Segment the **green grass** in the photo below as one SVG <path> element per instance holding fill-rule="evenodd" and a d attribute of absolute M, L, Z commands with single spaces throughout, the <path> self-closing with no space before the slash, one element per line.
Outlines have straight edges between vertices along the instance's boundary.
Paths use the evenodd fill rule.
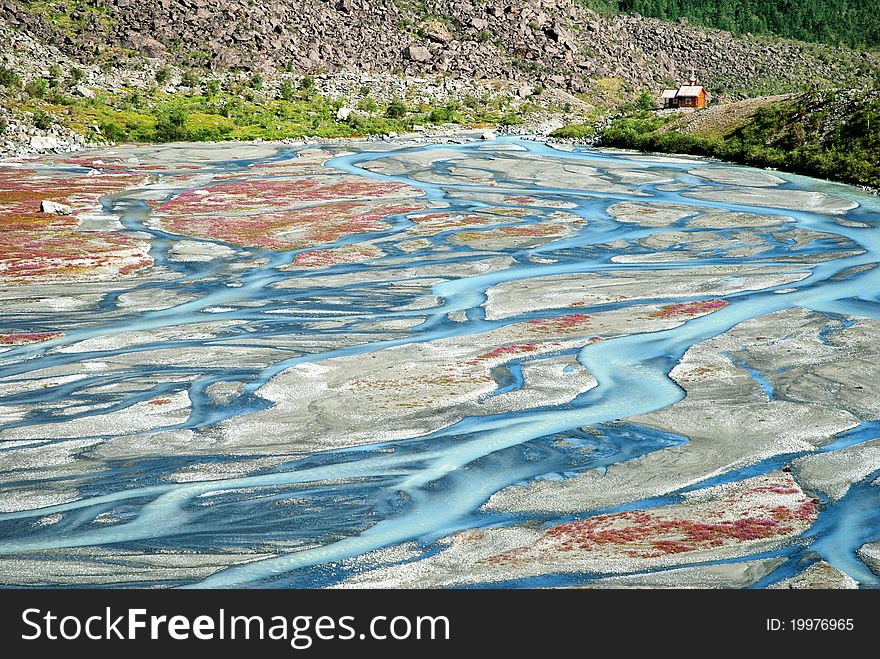
<path fill-rule="evenodd" d="M 594 124 L 583 122 L 585 123 L 576 123 L 568 124 L 554 131 L 549 135 L 554 138 L 567 139 L 581 139 L 595 136 L 596 129 Z"/>
<path fill-rule="evenodd" d="M 21 86 L 21 77 L 14 71 L 0 65 L 0 85 L 14 90 Z"/>
<path fill-rule="evenodd" d="M 281 91 L 282 98 L 265 98 L 261 94 L 247 93 L 242 96 L 210 86 L 202 93 L 167 93 L 157 90 L 105 93 L 94 99 L 84 99 L 53 90 L 42 102 L 33 94 L 27 102 L 31 110 L 40 109 L 51 113 L 58 122 L 95 139 L 105 139 L 117 142 L 219 141 L 233 139 L 251 140 L 256 139 L 276 140 L 308 136 L 325 138 L 352 137 L 407 132 L 416 124 L 457 123 L 463 125 L 481 125 L 501 123 L 516 123 L 522 119 L 507 109 L 503 102 L 488 103 L 477 108 L 465 107 L 456 102 L 441 106 L 411 106 L 398 99 L 386 104 L 380 104 L 371 99 L 342 122 L 336 119 L 341 102 L 319 96 L 310 84 L 298 90 L 287 87 Z"/>
<path fill-rule="evenodd" d="M 94 21 L 105 27 L 109 27 L 112 20 L 107 9 L 99 6 L 95 6 L 94 2 L 78 0 L 18 0 L 23 5 L 36 15 L 45 17 L 54 27 L 67 34 L 76 34 L 81 33 Z"/>
<path fill-rule="evenodd" d="M 754 166 L 775 168 L 838 181 L 880 187 L 880 90 L 847 93 L 823 92 L 804 93 L 792 99 L 768 104 L 758 109 L 744 125 L 719 134 L 681 133 L 674 130 L 659 131 L 666 121 L 650 113 L 638 113 L 618 120 L 601 134 L 602 145 L 650 151 L 710 156 Z"/>
<path fill-rule="evenodd" d="M 620 7 L 620 3 L 616 0 L 575 0 L 576 4 L 587 6 L 594 11 L 604 17 L 610 17 L 621 12 Z"/>

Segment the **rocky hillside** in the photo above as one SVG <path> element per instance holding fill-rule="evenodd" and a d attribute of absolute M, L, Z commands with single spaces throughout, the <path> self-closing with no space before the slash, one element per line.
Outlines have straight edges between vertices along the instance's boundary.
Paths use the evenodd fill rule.
<path fill-rule="evenodd" d="M 778 39 L 742 36 L 634 15 L 599 15 L 590 9 L 591 0 L 514 0 L 505 5 L 469 0 L 23 0 L 0 0 L 0 156 L 75 149 L 88 142 L 317 138 L 390 135 L 423 127 L 496 126 L 519 132 L 545 133 L 566 123 L 592 127 L 645 92 L 649 95 L 696 72 L 715 98 L 725 101 L 812 89 L 865 88 L 880 77 L 880 62 L 876 54 Z"/>
<path fill-rule="evenodd" d="M 498 79 L 559 87 L 579 94 L 607 92 L 599 82 L 612 77 L 630 89 L 651 88 L 685 78 L 692 66 L 717 95 L 732 97 L 796 90 L 808 82 L 837 86 L 854 85 L 876 76 L 880 68 L 876 56 L 837 48 L 743 36 L 628 15 L 603 18 L 577 0 L 515 0 L 508 5 L 464 0 L 235 0 L 0 0 L 0 19 L 70 53 L 106 62 L 108 66 L 135 54 L 165 58 L 187 67 L 263 69 L 311 73 L 342 71 L 391 72 L 413 75 L 444 74 L 480 79 Z"/>

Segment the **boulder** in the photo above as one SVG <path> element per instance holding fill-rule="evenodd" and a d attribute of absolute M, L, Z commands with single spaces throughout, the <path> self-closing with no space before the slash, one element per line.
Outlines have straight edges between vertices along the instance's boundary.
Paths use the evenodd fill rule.
<path fill-rule="evenodd" d="M 158 58 L 163 56 L 166 51 L 165 46 L 160 42 L 154 38 L 137 32 L 129 32 L 123 42 L 123 46 L 137 51 L 148 57 Z"/>
<path fill-rule="evenodd" d="M 61 215 L 69 215 L 73 212 L 70 206 L 48 200 L 42 200 L 40 206 L 41 213 L 47 213 Z"/>
<path fill-rule="evenodd" d="M 43 136 L 35 135 L 30 138 L 30 147 L 37 151 L 45 151 L 55 149 L 59 147 L 59 142 L 57 138 L 53 136 Z"/>
<path fill-rule="evenodd" d="M 76 93 L 81 96 L 88 99 L 93 99 L 96 95 L 94 91 L 82 85 L 78 85 L 75 89 Z"/>
<path fill-rule="evenodd" d="M 406 58 L 411 61 L 421 63 L 430 62 L 433 58 L 433 56 L 429 50 L 424 46 L 417 44 L 411 44 L 404 49 L 403 53 Z"/>

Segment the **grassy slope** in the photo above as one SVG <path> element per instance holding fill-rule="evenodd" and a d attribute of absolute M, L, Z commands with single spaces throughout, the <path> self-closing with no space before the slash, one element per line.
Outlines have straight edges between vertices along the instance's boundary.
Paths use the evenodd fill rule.
<path fill-rule="evenodd" d="M 605 146 L 713 156 L 750 165 L 776 168 L 844 182 L 880 187 L 880 88 L 867 91 L 827 91 L 806 93 L 791 97 L 771 100 L 744 113 L 731 113 L 729 121 L 694 121 L 701 113 L 687 117 L 662 117 L 650 112 L 633 113 L 617 121 L 601 135 Z M 703 112 L 724 112 L 722 106 Z"/>
<path fill-rule="evenodd" d="M 514 124 L 521 121 L 520 115 L 511 109 L 502 98 L 482 99 L 465 99 L 464 103 L 452 102 L 444 106 L 417 105 L 400 100 L 381 105 L 366 96 L 345 121 L 336 118 L 343 101 L 325 98 L 308 85 L 288 89 L 283 94 L 267 93 L 236 85 L 233 89 L 201 86 L 169 93 L 154 89 L 146 92 L 135 90 L 100 90 L 94 98 L 88 99 L 72 93 L 72 82 L 66 81 L 48 87 L 36 94 L 19 88 L 8 102 L 19 110 L 45 116 L 92 139 L 122 142 L 215 141 L 233 139 L 281 139 L 307 136 L 328 138 L 386 134 L 411 130 L 414 124 L 458 123 L 464 125 Z"/>

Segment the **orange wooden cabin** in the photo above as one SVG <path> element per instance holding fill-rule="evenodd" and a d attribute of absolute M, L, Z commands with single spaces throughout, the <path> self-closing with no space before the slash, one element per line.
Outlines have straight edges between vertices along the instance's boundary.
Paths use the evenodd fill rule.
<path fill-rule="evenodd" d="M 708 99 L 708 93 L 704 86 L 697 84 L 696 76 L 692 76 L 688 85 L 683 85 L 677 89 L 668 89 L 663 92 L 661 96 L 661 100 L 664 108 L 679 108 L 700 109 L 706 106 Z"/>

